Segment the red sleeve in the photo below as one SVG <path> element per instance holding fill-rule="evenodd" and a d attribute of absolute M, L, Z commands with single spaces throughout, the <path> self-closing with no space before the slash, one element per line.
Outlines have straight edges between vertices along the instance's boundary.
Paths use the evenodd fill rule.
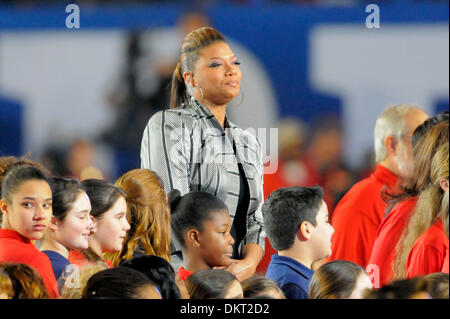
<path fill-rule="evenodd" d="M 448 274 L 449 272 L 449 249 L 446 249 L 446 254 L 444 260 L 443 266 L 441 270 L 441 272 L 446 273 Z"/>
<path fill-rule="evenodd" d="M 409 254 L 406 266 L 407 272 L 406 277 L 410 278 L 427 275 L 436 272 L 440 272 L 444 263 L 445 256 L 439 250 L 432 246 L 426 245 L 415 245 Z"/>
<path fill-rule="evenodd" d="M 345 260 L 353 262 L 363 267 L 367 265 L 376 235 L 378 227 L 376 223 L 357 207 L 346 207 L 336 208 L 338 209 L 346 210 L 339 213 L 333 217 L 332 227 L 336 230 L 332 237 L 332 254 L 328 261 L 335 260 Z"/>
<path fill-rule="evenodd" d="M 34 267 L 41 276 L 43 280 L 49 294 L 50 298 L 55 299 L 61 298 L 58 291 L 58 287 L 50 261 L 46 255 L 40 252 L 34 259 L 30 261 L 30 266 Z"/>

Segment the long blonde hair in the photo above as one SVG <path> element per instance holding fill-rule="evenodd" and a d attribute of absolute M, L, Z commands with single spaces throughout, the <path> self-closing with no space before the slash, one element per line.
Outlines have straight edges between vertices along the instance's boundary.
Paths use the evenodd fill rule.
<path fill-rule="evenodd" d="M 169 262 L 171 253 L 170 245 L 171 239 L 171 225 L 170 214 L 167 202 L 167 198 L 162 181 L 155 172 L 147 169 L 135 169 L 126 173 L 117 180 L 115 185 L 122 188 L 126 192 L 127 212 L 127 218 L 131 227 L 127 234 L 121 251 L 110 255 L 113 265 L 118 266 L 122 261 L 131 259 L 134 253 L 137 249 L 141 250 L 144 254 L 157 256 L 163 258 Z"/>
<path fill-rule="evenodd" d="M 397 256 L 393 263 L 394 279 L 403 279 L 406 275 L 406 265 L 407 259 L 412 248 L 415 243 L 420 236 L 437 221 L 442 220 L 444 224 L 448 224 L 449 197 L 449 193 L 442 190 L 440 184 L 441 180 L 449 177 L 449 147 L 448 142 L 439 146 L 431 162 L 431 172 L 430 176 L 431 182 L 420 194 L 417 204 L 410 219 L 408 226 L 404 230 L 397 247 Z"/>

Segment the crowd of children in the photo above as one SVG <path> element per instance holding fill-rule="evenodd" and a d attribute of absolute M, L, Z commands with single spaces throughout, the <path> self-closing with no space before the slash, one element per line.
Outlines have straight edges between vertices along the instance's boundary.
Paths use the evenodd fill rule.
<path fill-rule="evenodd" d="M 90 299 L 226 299 L 257 298 L 280 299 L 373 299 L 394 298 L 423 299 L 448 298 L 449 273 L 449 179 L 448 112 L 427 120 L 415 129 L 412 136 L 414 171 L 395 188 L 383 188 L 387 211 L 378 228 L 368 262 L 357 263 L 350 260 L 332 258 L 332 238 L 342 227 L 334 228 L 321 187 L 285 187 L 273 191 L 262 206 L 266 234 L 277 253 L 273 255 L 266 273 L 257 273 L 241 281 L 230 269 L 235 241 L 231 233 L 231 217 L 224 201 L 209 193 L 194 191 L 183 196 L 175 189 L 166 194 L 163 183 L 156 173 L 147 169 L 135 169 L 126 173 L 114 183 L 96 179 L 83 180 L 54 176 L 40 164 L 25 158 L 0 157 L 1 202 L 0 259 L 0 299 L 37 298 Z M 182 249 L 183 266 L 175 267 L 171 262 L 171 242 L 176 240 Z M 348 240 L 347 245 L 358 245 Z"/>

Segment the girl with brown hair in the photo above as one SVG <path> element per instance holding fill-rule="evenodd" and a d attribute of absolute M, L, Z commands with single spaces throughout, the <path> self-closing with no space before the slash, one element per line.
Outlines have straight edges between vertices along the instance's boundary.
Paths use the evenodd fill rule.
<path fill-rule="evenodd" d="M 48 299 L 49 295 L 43 280 L 41 276 L 34 268 L 30 266 L 25 264 L 15 263 L 0 263 L 0 271 L 3 270 L 11 279 L 13 286 L 14 293 L 12 299 Z"/>
<path fill-rule="evenodd" d="M 19 263 L 31 266 L 40 274 L 51 298 L 59 298 L 57 285 L 50 261 L 46 255 L 38 250 L 33 242 L 41 239 L 49 225 L 52 214 L 52 192 L 45 174 L 35 166 L 27 165 L 16 165 L 14 161 L 7 163 L 0 161 L 5 165 L 0 166 L 1 187 L 0 210 L 3 216 L 2 225 L 0 232 L 0 262 Z"/>
<path fill-rule="evenodd" d="M 431 162 L 439 146 L 449 142 L 449 128 L 448 111 L 447 114 L 442 113 L 426 121 L 415 130 L 412 138 L 414 166 L 414 172 L 403 186 L 402 193 L 398 194 L 391 194 L 387 188 L 382 194 L 391 206 L 377 231 L 377 237 L 373 246 L 369 263 L 370 266 L 379 271 L 374 272 L 372 277 L 375 288 L 388 284 L 393 279 L 394 273 L 393 263 L 397 254 L 397 245 L 405 228 L 406 228 L 416 206 L 419 194 L 425 189 L 430 182 L 429 177 L 431 173 Z"/>
<path fill-rule="evenodd" d="M 355 263 L 343 260 L 335 260 L 322 265 L 314 274 L 309 285 L 309 299 L 362 299 L 365 291 L 372 289 L 372 284 L 367 274 L 363 268 Z"/>
<path fill-rule="evenodd" d="M 444 224 L 448 224 L 449 206 L 449 144 L 444 142 L 438 149 L 431 163 L 431 171 L 430 182 L 420 195 L 415 209 L 409 223 L 402 236 L 397 247 L 398 251 L 397 257 L 394 263 L 394 274 L 395 278 L 411 278 L 441 271 L 444 263 L 446 252 L 449 248 L 449 243 L 448 232 L 444 232 Z"/>
<path fill-rule="evenodd" d="M 72 250 L 69 255 L 69 261 L 73 264 L 80 266 L 95 264 L 106 264 L 112 268 L 111 260 L 104 260 L 104 254 L 121 251 L 125 237 L 130 226 L 126 218 L 127 211 L 126 200 L 126 194 L 122 189 L 102 180 L 93 179 L 82 180 L 82 185 L 91 202 L 91 214 L 94 224 L 93 233 L 89 237 L 89 248 L 81 250 Z"/>
<path fill-rule="evenodd" d="M 130 228 L 124 241 L 122 250 L 113 254 L 111 258 L 113 265 L 117 266 L 124 261 L 132 259 L 134 257 L 142 255 L 152 255 L 160 257 L 170 262 L 170 240 L 171 236 L 170 215 L 167 202 L 167 198 L 162 181 L 153 171 L 145 169 L 134 169 L 124 174 L 116 181 L 115 185 L 123 189 L 126 193 L 127 213 L 127 219 L 130 225 Z"/>

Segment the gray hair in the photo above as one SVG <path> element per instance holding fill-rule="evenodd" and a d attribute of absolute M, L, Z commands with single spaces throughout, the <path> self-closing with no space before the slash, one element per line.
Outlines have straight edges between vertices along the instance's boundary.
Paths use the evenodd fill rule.
<path fill-rule="evenodd" d="M 398 141 L 404 133 L 406 123 L 405 120 L 405 115 L 411 110 L 416 109 L 420 109 L 416 106 L 404 104 L 399 104 L 401 105 L 396 105 L 386 108 L 376 121 L 374 132 L 375 144 L 375 155 L 376 163 L 383 161 L 387 156 L 387 152 L 385 146 L 385 141 L 387 137 L 392 136 Z"/>

